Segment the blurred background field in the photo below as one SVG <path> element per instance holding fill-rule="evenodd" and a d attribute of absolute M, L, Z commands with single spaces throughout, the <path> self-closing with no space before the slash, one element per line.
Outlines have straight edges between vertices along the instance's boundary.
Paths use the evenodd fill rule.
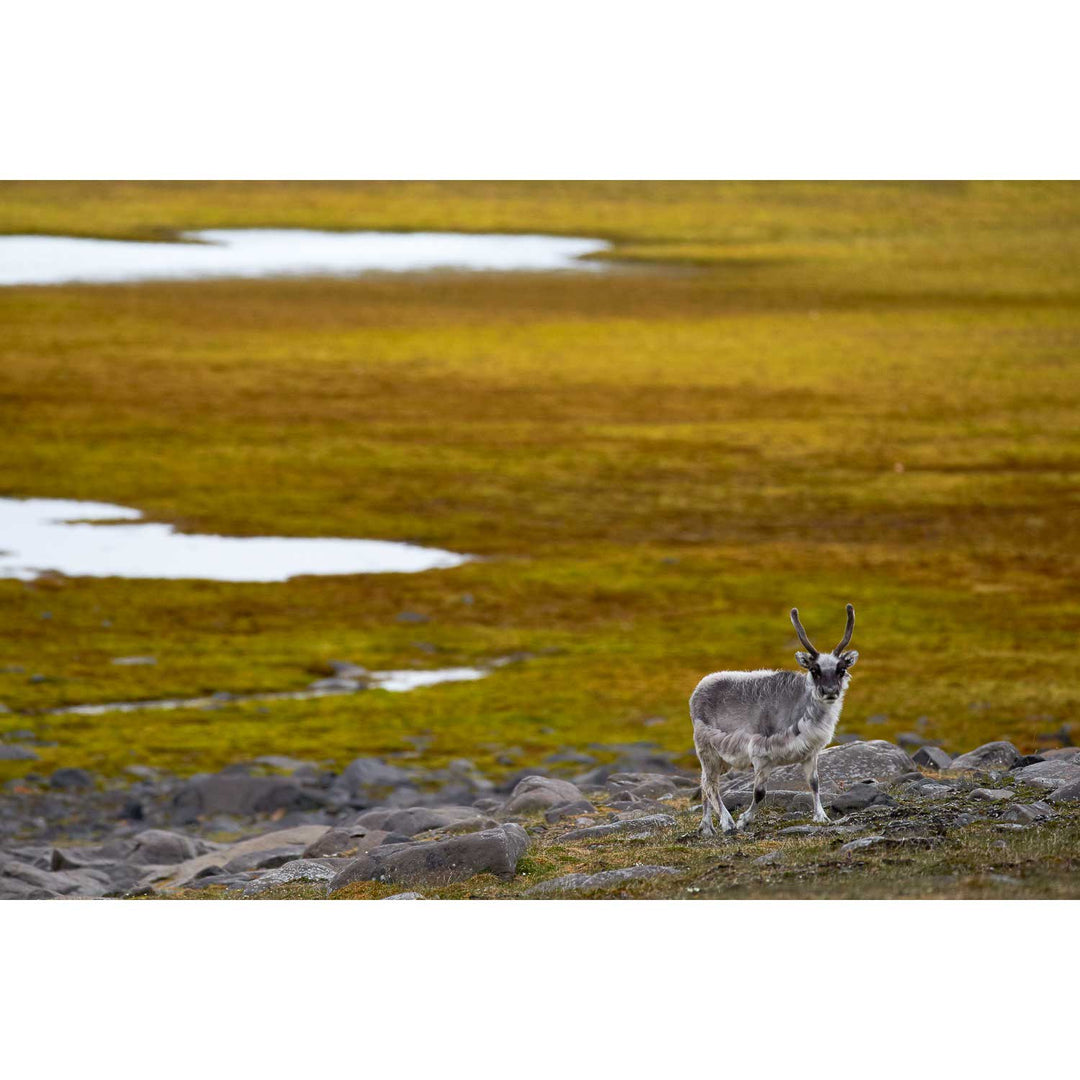
<path fill-rule="evenodd" d="M 845 601 L 857 608 L 860 658 L 839 731 L 870 738 L 912 733 L 958 751 L 1000 737 L 1025 749 L 1080 736 L 1080 685 L 1077 530 L 1080 519 L 1080 187 L 1066 183 L 625 183 L 106 183 L 0 183 L 0 231 L 160 240 L 187 228 L 258 227 L 554 233 L 611 239 L 618 268 L 607 274 L 441 274 L 0 289 L 0 496 L 86 499 L 130 506 L 193 533 L 400 539 L 481 556 L 468 566 L 419 574 L 298 578 L 282 584 L 63 578 L 0 582 L 0 741 L 33 735 L 41 762 L 0 762 L 0 778 L 72 764 L 114 773 L 136 761 L 190 773 L 270 753 L 345 762 L 358 754 L 419 753 L 434 763 L 464 756 L 493 771 L 571 747 L 643 741 L 691 752 L 686 700 L 700 675 L 719 668 L 793 666 L 788 607 L 797 603 L 819 648 L 840 638 Z M 343 659 L 379 670 L 481 663 L 511 654 L 520 659 L 481 680 L 413 691 L 163 712 L 49 715 L 65 704 L 300 689 Z M 114 657 L 153 655 L 154 665 L 115 666 Z"/>

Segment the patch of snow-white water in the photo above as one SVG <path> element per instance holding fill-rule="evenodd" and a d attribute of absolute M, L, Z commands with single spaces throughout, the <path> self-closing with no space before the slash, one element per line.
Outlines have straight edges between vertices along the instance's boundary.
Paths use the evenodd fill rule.
<path fill-rule="evenodd" d="M 236 694 L 225 692 L 193 698 L 176 698 L 74 705 L 47 710 L 50 715 L 74 715 L 97 716 L 113 712 L 127 713 L 148 710 L 203 709 L 220 708 L 231 703 L 263 703 L 290 700 L 310 700 L 324 697 L 348 695 L 369 689 L 380 689 L 393 692 L 405 692 L 445 682 L 472 681 L 486 677 L 491 669 L 457 667 L 444 669 L 377 671 L 367 673 L 363 683 L 355 680 L 342 680 L 335 686 L 313 686 L 302 690 Z M 503 666 L 510 661 L 505 659 L 492 662 L 491 668 Z"/>
<path fill-rule="evenodd" d="M 73 500 L 0 498 L 0 576 L 28 580 L 50 571 L 72 576 L 154 579 L 198 579 L 237 582 L 280 582 L 299 575 L 345 575 L 365 573 L 407 573 L 456 567 L 471 560 L 469 556 L 405 543 L 364 539 L 273 537 L 234 537 L 178 533 L 168 524 L 140 523 L 141 511 L 121 506 Z"/>
<path fill-rule="evenodd" d="M 559 236 L 446 233 L 332 232 L 298 229 L 222 229 L 181 233 L 185 242 L 144 242 L 56 236 L 18 235 L 0 237 L 0 285 L 48 285 L 68 283 L 106 283 L 213 278 L 254 278 L 284 276 L 350 276 L 372 272 L 420 272 L 437 270 L 512 271 L 603 270 L 603 263 L 582 261 L 580 257 L 610 248 L 605 240 Z"/>
<path fill-rule="evenodd" d="M 484 678 L 487 672 L 478 668 L 461 667 L 433 670 L 405 670 L 373 672 L 374 688 L 395 692 L 403 692 L 439 683 L 454 681 L 470 681 Z"/>

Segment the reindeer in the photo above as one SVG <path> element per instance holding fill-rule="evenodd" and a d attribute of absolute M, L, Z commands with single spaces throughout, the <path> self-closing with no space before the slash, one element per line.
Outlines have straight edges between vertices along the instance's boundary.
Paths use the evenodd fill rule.
<path fill-rule="evenodd" d="M 806 673 L 762 669 L 753 671 L 720 671 L 701 679 L 689 700 L 695 748 L 700 763 L 703 815 L 699 830 L 702 835 L 715 835 L 711 815 L 715 812 L 725 833 L 749 826 L 766 792 L 766 780 L 773 770 L 781 765 L 801 764 L 814 798 L 813 820 L 822 824 L 829 820 L 821 804 L 817 763 L 819 753 L 833 739 L 850 676 L 847 670 L 859 659 L 856 651 L 845 651 L 854 629 L 854 607 L 846 605 L 847 623 L 843 638 L 831 653 L 821 654 L 812 645 L 800 621 L 797 608 L 791 608 L 790 617 L 805 652 L 797 651 L 794 658 Z M 754 770 L 753 802 L 735 822 L 720 796 L 719 780 L 726 767 Z"/>

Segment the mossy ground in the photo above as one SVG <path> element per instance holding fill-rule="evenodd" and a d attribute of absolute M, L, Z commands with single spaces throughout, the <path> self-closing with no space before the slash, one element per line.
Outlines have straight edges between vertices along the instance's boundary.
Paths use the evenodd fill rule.
<path fill-rule="evenodd" d="M 178 229 L 217 226 L 502 230 L 609 236 L 625 267 L 615 274 L 378 276 L 359 278 L 0 289 L 0 495 L 84 498 L 129 505 L 194 532 L 399 538 L 484 556 L 462 569 L 421 574 L 299 579 L 274 585 L 43 578 L 30 584 L 2 580 L 1 732 L 32 727 L 43 741 L 40 764 L 0 763 L 0 778 L 71 763 L 114 773 L 133 760 L 188 772 L 272 752 L 337 762 L 362 753 L 421 752 L 435 763 L 464 755 L 494 773 L 508 747 L 530 762 L 559 747 L 649 739 L 672 751 L 690 749 L 685 701 L 699 676 L 718 667 L 790 666 L 794 643 L 785 612 L 795 602 L 819 644 L 840 636 L 844 602 L 856 604 L 860 659 L 840 730 L 879 738 L 914 729 L 960 750 L 997 737 L 1034 749 L 1036 737 L 1080 716 L 1077 517 L 1080 513 L 1080 187 L 1068 184 L 0 184 L 0 231 L 163 238 Z M 533 656 L 484 680 L 414 692 L 95 718 L 39 715 L 62 704 L 302 687 L 335 658 L 376 668 L 465 664 L 519 651 Z M 114 667 L 112 656 L 154 654 L 155 667 Z M 403 609 L 429 616 L 422 626 L 397 622 Z"/>

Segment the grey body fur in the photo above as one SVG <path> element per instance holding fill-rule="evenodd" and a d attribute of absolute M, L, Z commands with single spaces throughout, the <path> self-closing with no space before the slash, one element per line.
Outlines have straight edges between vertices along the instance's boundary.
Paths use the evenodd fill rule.
<path fill-rule="evenodd" d="M 850 676 L 847 669 L 859 658 L 857 652 L 844 652 L 854 625 L 854 611 L 848 604 L 848 627 L 842 643 L 830 654 L 820 654 L 810 644 L 793 608 L 792 620 L 808 652 L 795 654 L 805 672 L 762 670 L 747 672 L 720 671 L 702 678 L 689 700 L 695 747 L 702 771 L 703 816 L 700 831 L 706 835 L 713 835 L 712 816 L 715 811 L 724 832 L 749 825 L 764 795 L 768 775 L 780 765 L 801 764 L 814 797 L 814 821 L 829 821 L 820 801 L 817 767 L 818 755 L 831 741 L 838 722 Z M 754 769 L 754 800 L 736 824 L 723 802 L 719 788 L 719 778 L 727 768 Z"/>

